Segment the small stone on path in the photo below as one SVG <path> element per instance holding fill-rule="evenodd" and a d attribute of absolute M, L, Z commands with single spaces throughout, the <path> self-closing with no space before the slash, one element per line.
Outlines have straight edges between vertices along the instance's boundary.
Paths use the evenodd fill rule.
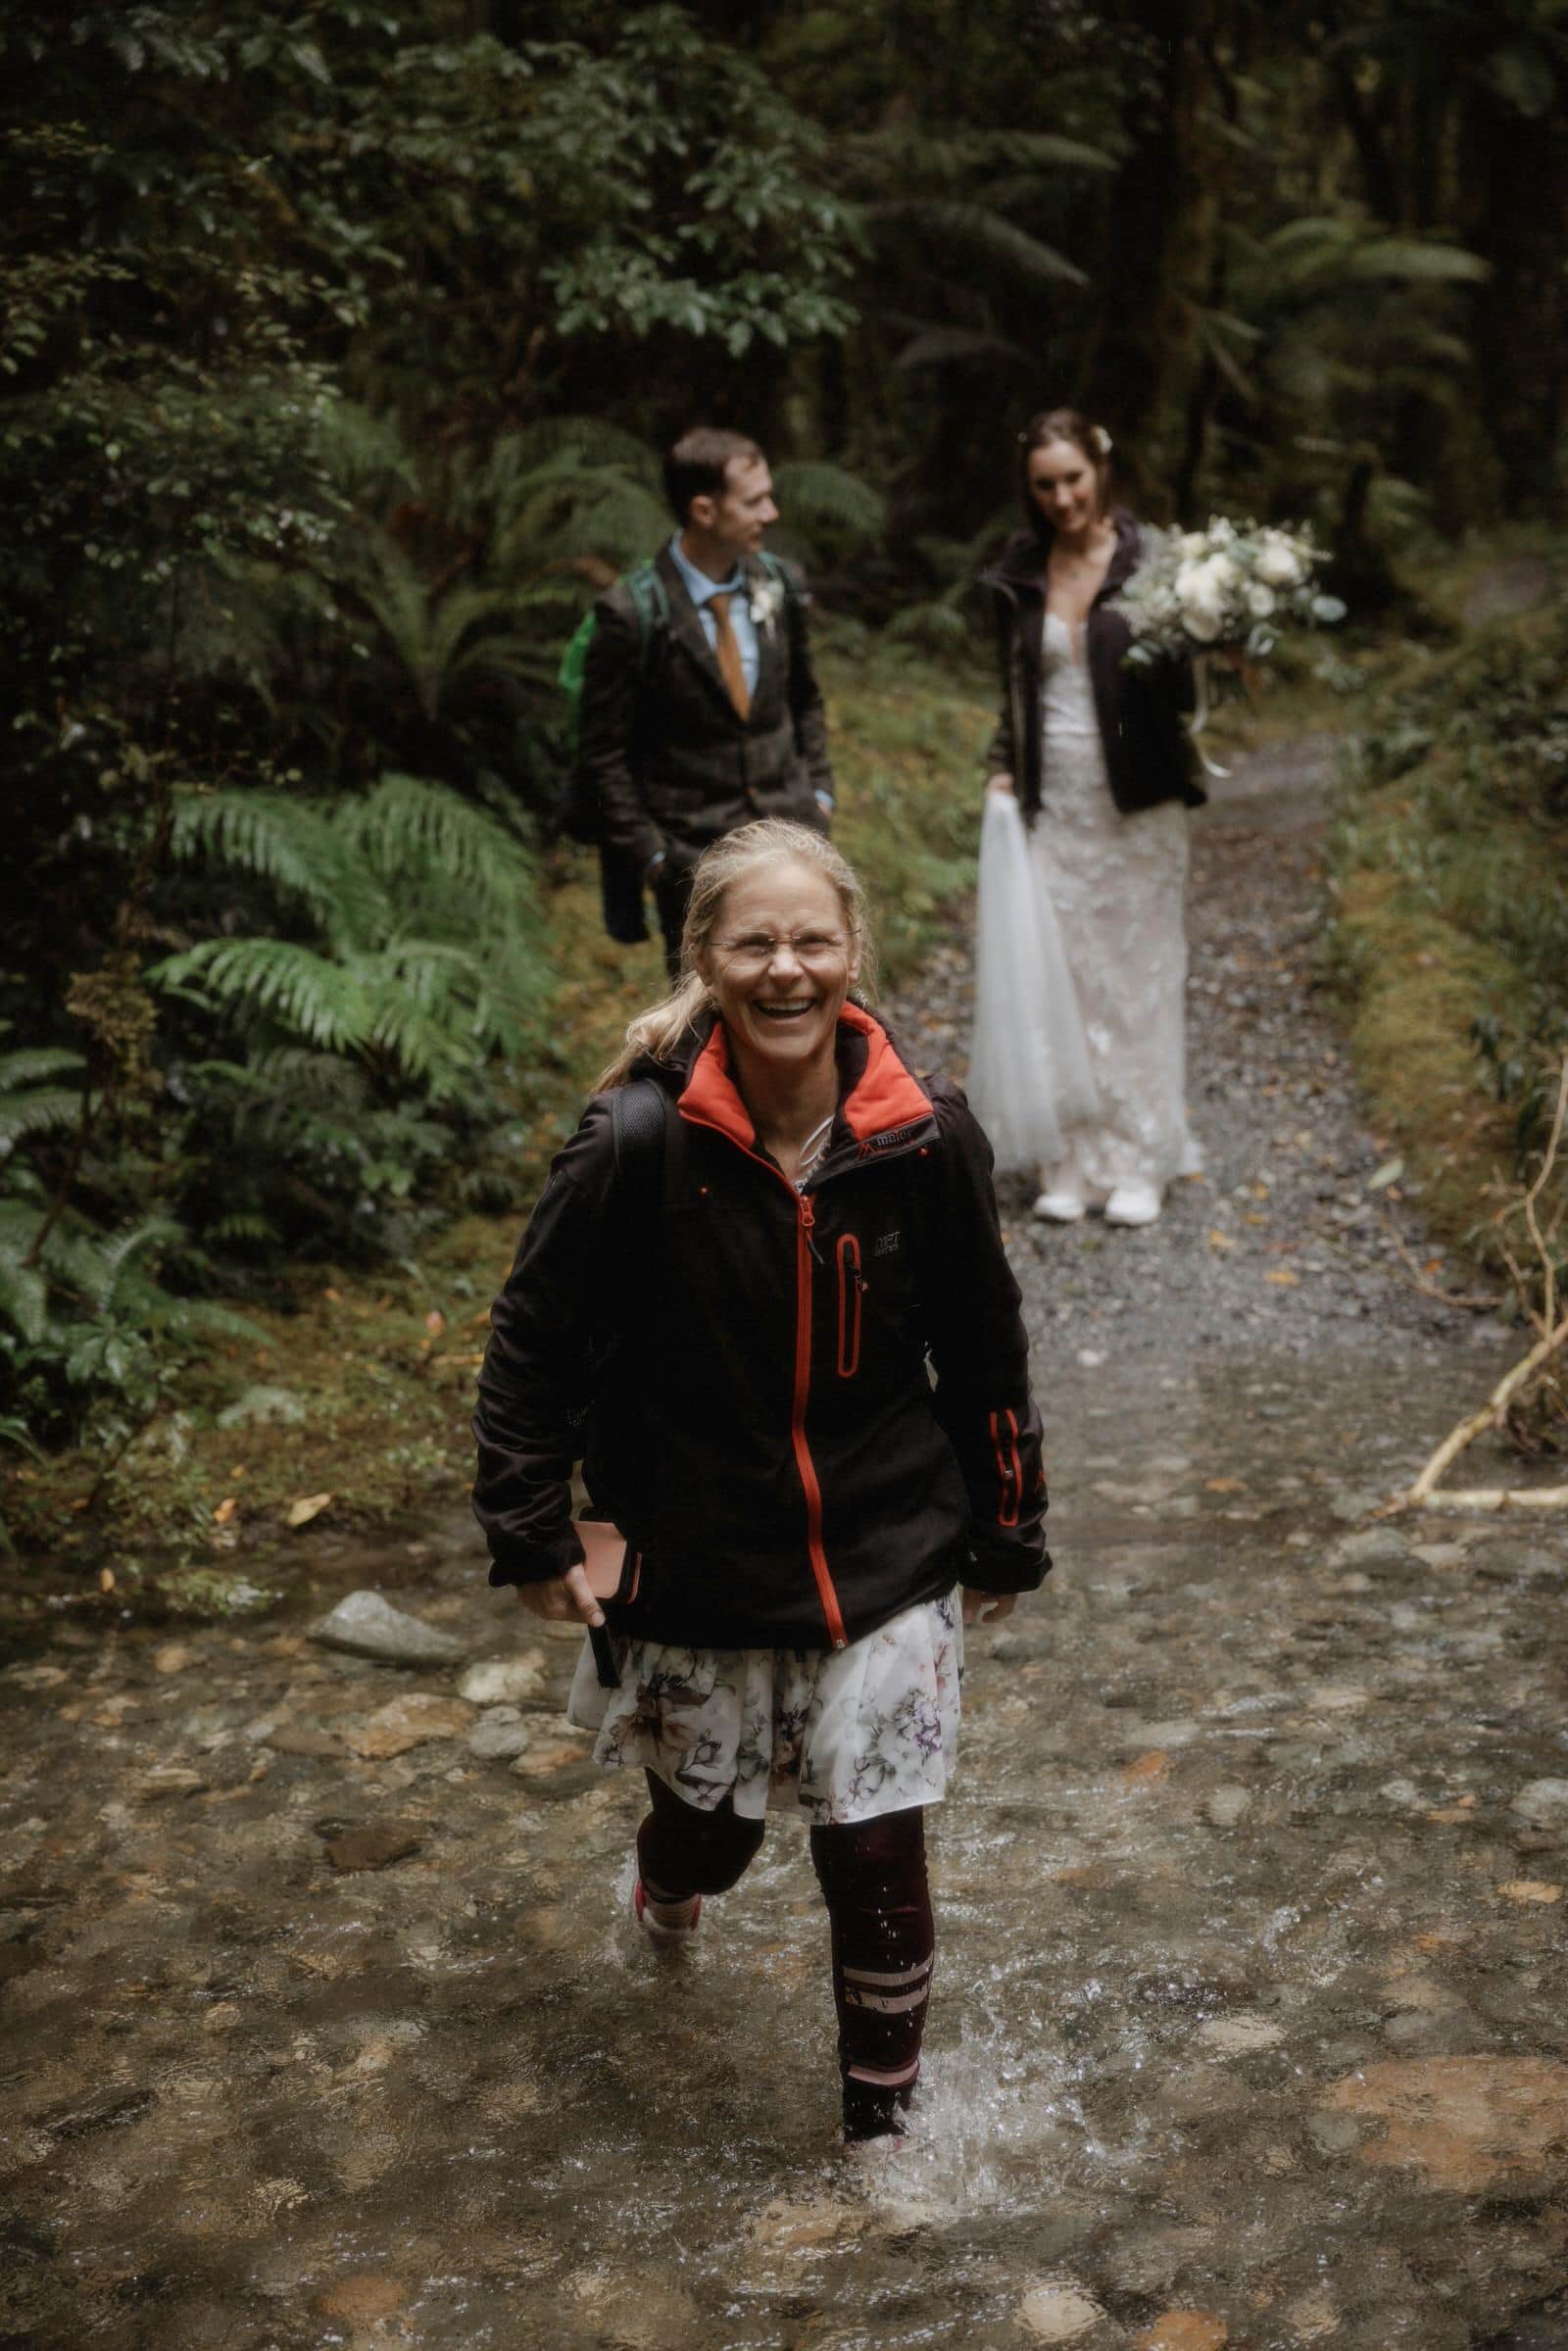
<path fill-rule="evenodd" d="M 381 1662 L 411 1665 L 456 1663 L 465 1657 L 464 1643 L 391 1605 L 378 1592 L 364 1589 L 349 1594 L 310 1630 L 310 1638 L 323 1645 Z"/>
<path fill-rule="evenodd" d="M 1496 1889 L 1499 1895 L 1515 1903 L 1548 1906 L 1562 1900 L 1564 1888 L 1561 1884 L 1541 1881 L 1517 1880 L 1500 1884 Z"/>
<path fill-rule="evenodd" d="M 172 1642 L 162 1645 L 154 1654 L 153 1662 L 155 1671 L 161 1676 L 172 1676 L 184 1670 L 190 1664 L 194 1652 L 187 1643 Z"/>
<path fill-rule="evenodd" d="M 1214 1827 L 1225 1829 L 1236 1827 L 1250 1807 L 1252 1798 L 1248 1788 L 1235 1785 L 1222 1787 L 1212 1791 L 1204 1801 L 1202 1808 L 1204 1818 Z"/>

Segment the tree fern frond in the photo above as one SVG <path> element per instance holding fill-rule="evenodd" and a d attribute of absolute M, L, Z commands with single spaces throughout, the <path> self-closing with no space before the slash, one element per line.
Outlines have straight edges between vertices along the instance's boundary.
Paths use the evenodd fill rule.
<path fill-rule="evenodd" d="M 886 528 L 886 501 L 881 493 L 840 465 L 820 461 L 786 461 L 773 467 L 775 496 L 782 513 L 790 519 L 801 519 L 807 527 L 826 525 L 863 539 L 879 538 Z"/>
<path fill-rule="evenodd" d="M 915 231 L 926 243 L 970 262 L 988 260 L 1029 282 L 1088 285 L 1086 273 L 1063 256 L 987 206 L 971 202 L 906 198 L 881 200 L 865 208 L 866 219 L 877 228 Z"/>
<path fill-rule="evenodd" d="M 945 181 L 967 185 L 994 170 L 1084 170 L 1105 174 L 1118 169 L 1116 159 L 1101 147 L 1056 133 L 1003 129 L 972 129 L 947 136 L 901 128 L 869 134 L 849 144 L 850 157 L 882 177 L 896 176 L 901 183 Z"/>
<path fill-rule="evenodd" d="M 901 371 L 909 371 L 922 367 L 953 365 L 975 360 L 992 366 L 1000 359 L 1023 363 L 1029 358 L 1022 348 L 1002 335 L 955 326 L 933 325 L 915 334 L 896 355 L 892 366 Z"/>

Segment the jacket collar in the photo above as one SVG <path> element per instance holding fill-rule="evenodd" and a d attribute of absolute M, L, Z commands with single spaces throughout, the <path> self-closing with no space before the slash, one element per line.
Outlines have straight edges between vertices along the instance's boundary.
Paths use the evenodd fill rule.
<path fill-rule="evenodd" d="M 1017 531 L 1008 539 L 996 560 L 981 574 L 981 584 L 1009 593 L 1042 596 L 1053 534 L 1028 528 Z M 1096 602 L 1106 599 L 1122 587 L 1135 568 L 1141 552 L 1141 533 L 1137 521 L 1126 509 L 1112 509 L 1111 517 L 1116 533 L 1116 546 Z"/>
<path fill-rule="evenodd" d="M 846 1145 L 855 1156 L 884 1154 L 923 1139 L 934 1118 L 930 1098 L 906 1067 L 885 1027 L 870 1013 L 852 1002 L 840 1012 L 837 1046 L 840 1093 L 830 1162 Z M 679 1094 L 678 1108 L 685 1120 L 714 1129 L 753 1154 L 760 1149 L 755 1126 L 734 1081 L 726 1034 L 718 1018 L 710 1017 L 708 1033 L 699 1044 Z"/>

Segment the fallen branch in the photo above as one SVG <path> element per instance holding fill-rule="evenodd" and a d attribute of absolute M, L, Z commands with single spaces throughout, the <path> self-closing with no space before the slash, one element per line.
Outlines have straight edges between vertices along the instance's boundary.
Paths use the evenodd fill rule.
<path fill-rule="evenodd" d="M 1455 1509 L 1542 1508 L 1568 1506 L 1568 1489 L 1473 1490 L 1468 1496 L 1434 1494 L 1437 1482 L 1456 1456 L 1488 1428 L 1499 1425 L 1509 1402 L 1551 1356 L 1568 1344 L 1568 1315 L 1554 1331 L 1547 1334 L 1499 1381 L 1485 1403 L 1451 1431 L 1433 1453 L 1410 1488 L 1387 1503 L 1377 1515 L 1385 1517 L 1419 1508 Z"/>

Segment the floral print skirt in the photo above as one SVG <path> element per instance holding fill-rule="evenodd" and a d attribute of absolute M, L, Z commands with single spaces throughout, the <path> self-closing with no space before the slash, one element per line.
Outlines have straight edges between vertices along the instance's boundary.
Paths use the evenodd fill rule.
<path fill-rule="evenodd" d="M 612 1691 L 601 1688 L 585 1641 L 568 1702 L 568 1720 L 597 1734 L 594 1759 L 607 1769 L 639 1765 L 657 1774 L 681 1799 L 703 1810 L 714 1810 L 729 1796 L 738 1815 L 760 1819 L 768 1808 L 798 1811 L 813 1826 L 841 1825 L 942 1799 L 956 1764 L 962 1664 L 962 1629 L 958 1592 L 911 1607 L 845 1649 L 703 1649 L 633 1639 L 613 1641 L 622 1684 Z"/>

